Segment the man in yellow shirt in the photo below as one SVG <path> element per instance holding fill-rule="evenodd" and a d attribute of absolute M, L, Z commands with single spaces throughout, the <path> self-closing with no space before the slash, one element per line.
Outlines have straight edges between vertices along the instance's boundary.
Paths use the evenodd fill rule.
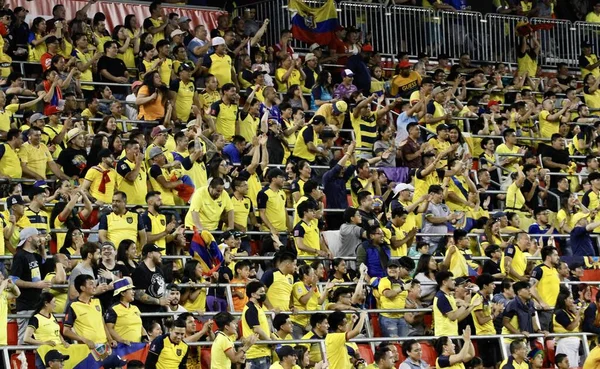
<path fill-rule="evenodd" d="M 270 310 L 277 309 L 281 311 L 289 311 L 293 304 L 292 293 L 292 289 L 294 281 L 293 277 L 297 263 L 296 256 L 288 252 L 283 252 L 275 262 L 276 268 L 266 271 L 261 280 L 266 290 L 266 299 L 264 302 L 265 307 Z"/>
<path fill-rule="evenodd" d="M 592 44 L 588 41 L 584 41 L 581 46 L 582 52 L 579 58 L 579 66 L 581 69 L 581 78 L 583 79 L 587 74 L 592 73 L 593 76 L 597 78 L 600 76 L 600 68 L 599 70 L 600 63 L 597 56 L 592 53 Z M 588 18 L 591 15 L 595 15 L 595 11 L 588 14 Z M 598 8 L 598 4 L 594 5 L 594 9 Z M 598 17 L 598 21 L 600 21 L 600 17 Z"/>
<path fill-rule="evenodd" d="M 22 170 L 19 158 L 17 152 L 23 144 L 22 135 L 19 129 L 10 129 L 7 134 L 7 142 L 1 145 L 0 146 L 0 176 L 10 177 L 8 178 L 18 179 L 22 178 Z"/>
<path fill-rule="evenodd" d="M 147 191 L 146 171 L 144 161 L 144 155 L 141 151 L 139 142 L 132 139 L 125 144 L 125 155 L 118 163 L 116 168 L 117 176 L 116 182 L 118 190 L 125 192 L 131 205 L 143 205 L 145 202 L 145 198 Z"/>
<path fill-rule="evenodd" d="M 516 340 L 511 342 L 509 347 L 511 355 L 505 360 L 500 364 L 500 369 L 529 369 L 529 364 L 527 360 L 526 361 L 528 350 L 527 344 L 520 340 Z"/>
<path fill-rule="evenodd" d="M 144 246 L 147 242 L 146 233 L 140 214 L 128 211 L 126 207 L 127 203 L 127 198 L 125 193 L 118 191 L 114 193 L 112 200 L 112 212 L 109 214 L 105 214 L 100 217 L 98 234 L 100 242 L 110 241 L 115 245 L 119 245 L 121 241 L 127 239 L 135 241 L 139 239 L 139 244 Z"/>
<path fill-rule="evenodd" d="M 442 271 L 437 273 L 436 279 L 439 289 L 434 298 L 433 302 L 434 334 L 439 337 L 444 336 L 454 336 L 458 335 L 458 323 L 468 317 L 477 305 L 481 304 L 481 299 L 477 297 L 473 298 L 469 304 L 457 303 L 452 293 L 456 287 L 456 283 L 451 272 Z"/>
<path fill-rule="evenodd" d="M 379 308 L 384 309 L 400 309 L 404 308 L 408 288 L 405 286 L 399 273 L 399 270 L 406 271 L 406 268 L 400 269 L 400 263 L 393 259 L 388 262 L 387 269 L 387 276 L 383 278 L 379 281 L 378 290 L 380 294 L 380 299 Z M 397 313 L 382 313 L 379 318 L 381 328 L 383 337 L 404 337 L 408 335 L 408 326 L 406 322 L 403 318 L 403 314 Z"/>
<path fill-rule="evenodd" d="M 239 99 L 236 86 L 231 83 L 226 83 L 221 87 L 222 95 L 221 100 L 212 104 L 210 114 L 213 118 L 215 122 L 216 132 L 222 134 L 227 142 L 235 135 L 235 129 L 238 115 L 239 107 L 236 100 Z"/>
<path fill-rule="evenodd" d="M 246 294 L 249 300 L 242 312 L 242 330 L 244 338 L 248 339 L 252 336 L 257 335 L 259 340 L 267 340 L 276 339 L 275 335 L 271 333 L 271 329 L 264 310 L 263 304 L 266 300 L 266 293 L 264 285 L 259 281 L 250 281 L 246 287 Z M 269 346 L 264 344 L 258 345 L 254 344 L 246 353 L 246 366 L 252 368 L 269 368 L 271 361 L 271 350 Z"/>
<path fill-rule="evenodd" d="M 263 239 L 263 252 L 274 251 L 287 244 L 287 234 L 283 233 L 292 230 L 292 224 L 286 210 L 286 197 L 283 189 L 285 178 L 285 174 L 280 168 L 271 168 L 267 174 L 269 185 L 264 187 L 257 195 L 257 205 L 262 223 L 262 230 L 266 230 L 270 232 L 270 238 Z"/>
<path fill-rule="evenodd" d="M 237 74 L 231 58 L 227 53 L 227 48 L 225 39 L 222 37 L 214 37 L 211 41 L 214 50 L 214 54 L 208 54 L 204 57 L 203 66 L 207 69 L 209 73 L 215 76 L 218 82 L 219 87 L 222 87 L 227 84 L 234 83 L 237 87 Z"/>
<path fill-rule="evenodd" d="M 479 288 L 477 295 L 481 297 L 481 304 L 475 307 L 472 313 L 473 320 L 476 328 L 477 335 L 495 335 L 496 331 L 494 325 L 494 320 L 501 314 L 505 306 L 501 303 L 492 303 L 490 299 L 494 292 L 494 279 L 492 275 L 484 273 L 476 278 L 476 283 Z M 481 357 L 485 368 L 494 368 L 501 360 L 502 356 L 499 339 L 490 338 L 479 341 L 479 345 L 486 348 L 486 354 Z"/>
<path fill-rule="evenodd" d="M 500 264 L 502 273 L 505 273 L 506 277 L 515 281 L 522 281 L 526 282 L 529 281 L 529 275 L 525 274 L 527 266 L 527 259 L 524 253 L 529 249 L 531 242 L 532 242 L 528 233 L 524 232 L 520 232 L 515 236 L 515 240 L 514 244 L 509 244 L 505 250 Z"/>
<path fill-rule="evenodd" d="M 539 121 L 540 133 L 542 138 L 551 138 L 553 134 L 558 133 L 561 122 L 569 122 L 570 118 L 570 113 L 569 109 L 571 105 L 570 101 L 566 100 L 561 109 L 555 113 L 551 113 L 554 111 L 554 101 L 551 99 L 545 99 L 542 103 L 542 110 L 539 115 Z"/>
<path fill-rule="evenodd" d="M 163 151 L 160 147 L 153 147 L 149 152 L 150 166 L 148 172 L 148 178 L 152 189 L 161 193 L 165 205 L 170 206 L 175 205 L 176 191 L 177 187 L 183 183 L 180 179 L 171 180 L 171 175 L 166 165 L 167 161 L 166 157 Z"/>
<path fill-rule="evenodd" d="M 512 172 L 516 172 L 520 158 L 519 156 L 504 156 L 501 154 L 520 154 L 525 152 L 517 146 L 517 135 L 515 130 L 511 128 L 507 128 L 503 133 L 504 141 L 505 143 L 501 144 L 496 147 L 495 153 L 498 158 L 499 165 Z"/>
<path fill-rule="evenodd" d="M 325 343 L 327 358 L 329 365 L 329 369 L 347 369 L 352 367 L 346 344 L 349 340 L 355 337 L 362 331 L 364 324 L 367 319 L 367 312 L 360 312 L 360 317 L 357 324 L 354 320 L 355 316 L 353 314 L 353 321 L 349 322 L 344 312 L 336 311 L 329 315 L 328 320 L 330 326 L 332 330 L 325 338 Z"/>
<path fill-rule="evenodd" d="M 161 193 L 157 191 L 151 191 L 146 196 L 146 201 L 148 205 L 148 210 L 142 214 L 142 218 L 146 232 L 147 238 L 147 242 L 156 244 L 163 249 L 162 252 L 165 256 L 166 244 L 172 241 L 176 238 L 176 233 L 175 233 L 177 225 L 175 222 L 175 217 L 173 217 L 167 222 L 167 217 L 160 212 L 162 205 Z M 182 226 L 176 230 L 183 232 Z"/>
<path fill-rule="evenodd" d="M 236 318 L 228 312 L 221 312 L 214 316 L 214 321 L 219 330 L 216 332 L 215 339 L 211 347 L 211 364 L 210 369 L 230 368 L 232 364 L 239 364 L 243 363 L 245 354 L 255 342 L 258 336 L 256 334 L 250 335 L 241 348 L 236 350 L 233 343 L 238 335 L 238 323 Z"/>
<path fill-rule="evenodd" d="M 114 165 L 114 158 L 112 152 L 108 149 L 102 149 L 98 154 L 98 159 L 100 160 L 100 164 L 89 169 L 82 184 L 83 189 L 89 193 L 90 197 L 96 199 L 96 202 L 100 204 L 107 204 L 111 202 L 114 194 L 116 182 L 116 171 L 113 169 Z"/>
<path fill-rule="evenodd" d="M 34 126 L 29 129 L 28 136 L 28 142 L 22 145 L 18 155 L 21 162 L 21 165 L 24 178 L 31 178 L 37 180 L 46 180 L 46 174 L 48 167 L 60 180 L 70 180 L 62 171 L 58 165 L 54 160 L 46 145 L 41 142 L 42 130 Z"/>
<path fill-rule="evenodd" d="M 234 213 L 231 199 L 224 189 L 224 183 L 221 178 L 215 177 L 208 186 L 196 190 L 190 201 L 190 208 L 187 213 L 185 219 L 185 226 L 190 229 L 196 228 L 199 232 L 205 229 L 211 231 L 216 230 L 221 219 L 227 217 L 227 229 L 234 229 Z"/>
<path fill-rule="evenodd" d="M 537 309 L 538 313 L 539 323 L 542 330 L 550 331 L 552 323 L 554 309 L 553 308 L 556 303 L 559 294 L 560 286 L 560 279 L 557 268 L 560 262 L 558 252 L 555 247 L 547 246 L 542 248 L 541 252 L 542 264 L 537 266 L 532 270 L 530 282 L 532 296 L 537 301 L 541 308 Z"/>

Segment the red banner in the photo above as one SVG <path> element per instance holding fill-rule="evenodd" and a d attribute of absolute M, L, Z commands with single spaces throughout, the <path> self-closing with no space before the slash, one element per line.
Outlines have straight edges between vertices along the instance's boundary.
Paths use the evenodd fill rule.
<path fill-rule="evenodd" d="M 107 19 L 106 26 L 110 33 L 115 25 L 123 24 L 125 16 L 131 14 L 135 14 L 141 28 L 144 19 L 150 17 L 149 5 L 98 1 L 97 3 L 92 4 L 88 12 L 88 17 L 92 19 L 96 12 L 101 12 L 105 14 Z M 45 18 L 52 18 L 52 8 L 59 4 L 64 5 L 66 9 L 67 19 L 73 19 L 77 11 L 85 6 L 87 1 L 75 0 L 64 1 L 62 0 L 27 1 L 23 0 L 8 0 L 9 7 L 13 9 L 18 6 L 22 6 L 29 10 L 29 15 L 26 21 L 30 22 L 36 17 L 41 16 Z M 175 5 L 167 4 L 163 4 L 163 11 L 168 13 L 172 12 L 191 18 L 191 31 L 198 25 L 205 25 L 209 32 L 217 26 L 217 17 L 225 11 L 213 10 L 201 10 L 183 5 L 179 7 Z"/>

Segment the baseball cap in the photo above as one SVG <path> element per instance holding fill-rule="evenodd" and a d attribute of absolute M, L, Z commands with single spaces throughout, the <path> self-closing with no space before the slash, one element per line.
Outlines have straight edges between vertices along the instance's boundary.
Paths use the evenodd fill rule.
<path fill-rule="evenodd" d="M 154 148 L 153 146 L 149 152 L 149 158 L 152 159 L 164 153 L 161 147 L 155 146 Z"/>
<path fill-rule="evenodd" d="M 282 359 L 287 356 L 295 356 L 297 355 L 295 351 L 292 346 L 286 345 L 284 345 L 275 351 L 280 359 Z"/>
<path fill-rule="evenodd" d="M 183 63 L 181 63 L 178 69 L 178 73 L 184 70 L 188 71 L 192 71 L 194 70 L 194 66 L 189 63 L 185 62 Z"/>
<path fill-rule="evenodd" d="M 411 63 L 407 60 L 401 60 L 399 64 L 399 68 L 409 68 L 411 67 Z"/>
<path fill-rule="evenodd" d="M 343 78 L 344 77 L 353 77 L 354 75 L 353 71 L 349 69 L 344 69 L 341 74 Z"/>
<path fill-rule="evenodd" d="M 497 212 L 492 215 L 493 220 L 494 219 L 499 219 L 507 215 L 503 212 Z"/>
<path fill-rule="evenodd" d="M 48 115 L 48 116 L 56 114 L 60 114 L 61 113 L 61 109 L 60 111 L 57 106 L 52 105 L 47 108 L 46 111 Z"/>
<path fill-rule="evenodd" d="M 317 58 L 313 53 L 309 53 L 307 54 L 306 54 L 305 58 L 305 62 L 307 62 L 311 60 L 316 60 Z"/>
<path fill-rule="evenodd" d="M 182 23 L 189 22 L 192 20 L 190 18 L 186 16 L 183 16 L 179 18 L 178 23 Z"/>
<path fill-rule="evenodd" d="M 144 256 L 151 252 L 160 252 L 165 250 L 165 249 L 158 246 L 158 245 L 151 243 L 145 244 L 142 250 L 142 255 L 144 255 Z"/>
<path fill-rule="evenodd" d="M 421 84 L 421 85 L 426 84 L 434 84 L 434 82 L 432 78 L 430 77 L 426 77 L 422 79 Z"/>
<path fill-rule="evenodd" d="M 114 282 L 114 289 L 113 296 L 117 296 L 118 295 L 122 292 L 134 288 L 133 284 L 131 283 L 129 279 L 125 278 L 118 280 Z"/>
<path fill-rule="evenodd" d="M 444 92 L 449 88 L 445 87 L 437 86 L 439 87 L 434 88 L 432 92 L 432 96 L 434 96 L 440 93 Z"/>
<path fill-rule="evenodd" d="M 443 130 L 448 130 L 449 128 L 449 126 L 447 124 L 443 123 L 441 124 L 439 124 L 436 128 L 436 132 L 439 132 Z"/>
<path fill-rule="evenodd" d="M 68 142 L 72 140 L 74 138 L 86 132 L 81 129 L 76 127 L 68 131 L 67 134 L 66 141 Z"/>
<path fill-rule="evenodd" d="M 40 113 L 34 113 L 30 118 L 30 122 L 34 122 L 41 119 L 46 119 L 47 117 L 47 116 Z"/>
<path fill-rule="evenodd" d="M 265 71 L 259 70 L 255 70 L 253 73 L 253 79 L 256 79 L 259 75 L 263 75 L 268 73 Z"/>
<path fill-rule="evenodd" d="M 214 37 L 211 42 L 212 46 L 225 45 L 225 41 L 224 38 L 220 37 Z"/>
<path fill-rule="evenodd" d="M 334 112 L 339 113 L 345 113 L 347 110 L 348 106 L 346 102 L 344 101 L 337 101 L 333 106 L 333 108 Z"/>
<path fill-rule="evenodd" d="M 581 47 L 583 48 L 588 47 L 592 47 L 592 43 L 590 41 L 586 40 L 582 42 Z"/>
<path fill-rule="evenodd" d="M 415 189 L 412 185 L 404 183 L 400 183 L 396 185 L 393 190 L 394 194 L 396 195 L 402 191 L 408 190 L 410 191 L 414 191 Z"/>
<path fill-rule="evenodd" d="M 178 29 L 171 31 L 170 37 L 172 38 L 178 35 L 182 35 L 186 33 L 186 32 L 183 31 L 179 29 Z"/>
<path fill-rule="evenodd" d="M 29 238 L 38 235 L 39 233 L 37 229 L 32 227 L 27 227 L 22 229 L 19 235 L 19 242 L 17 246 L 18 247 L 22 246 Z"/>
<path fill-rule="evenodd" d="M 310 51 L 312 52 L 317 49 L 322 47 L 317 43 L 313 43 L 309 48 Z"/>
<path fill-rule="evenodd" d="M 70 357 L 69 355 L 65 355 L 61 354 L 58 350 L 49 350 L 44 357 L 45 362 L 48 363 L 51 361 L 62 360 L 64 361 L 69 359 Z"/>
<path fill-rule="evenodd" d="M 487 107 L 490 108 L 495 105 L 500 105 L 500 101 L 496 100 L 491 100 L 487 103 Z"/>
<path fill-rule="evenodd" d="M 369 44 L 366 44 L 362 46 L 361 50 L 364 52 L 373 52 L 373 46 Z"/>
<path fill-rule="evenodd" d="M 459 278 L 455 278 L 456 287 L 457 286 L 461 286 L 459 285 L 465 284 L 470 281 L 470 279 L 465 277 L 457 277 Z"/>
<path fill-rule="evenodd" d="M 532 349 L 528 354 L 528 358 L 530 359 L 534 359 L 536 356 L 541 355 L 544 357 L 544 351 L 543 351 L 536 347 L 537 348 Z"/>
<path fill-rule="evenodd" d="M 14 195 L 9 197 L 8 197 L 6 201 L 7 207 L 10 208 L 11 206 L 19 204 L 20 205 L 25 205 L 25 203 L 21 195 Z"/>
<path fill-rule="evenodd" d="M 158 135 L 162 133 L 166 133 L 170 131 L 170 129 L 167 129 L 164 125 L 161 125 L 154 127 L 151 132 L 151 138 L 155 138 Z"/>
<path fill-rule="evenodd" d="M 132 90 L 143 85 L 143 82 L 141 81 L 136 81 L 132 83 L 131 88 Z"/>
<path fill-rule="evenodd" d="M 36 196 L 42 194 L 43 194 L 46 192 L 45 188 L 39 187 L 32 187 L 29 192 L 30 196 Z"/>
<path fill-rule="evenodd" d="M 99 151 L 98 155 L 98 159 L 100 159 L 100 160 L 104 158 L 112 156 L 114 154 L 108 149 L 103 149 Z"/>
<path fill-rule="evenodd" d="M 399 261 L 396 259 L 390 259 L 390 260 L 387 265 L 388 268 L 396 267 L 397 269 L 400 266 Z"/>
<path fill-rule="evenodd" d="M 38 187 L 46 189 L 49 188 L 49 187 L 46 181 L 44 180 L 39 180 L 35 182 L 34 183 L 34 187 Z"/>

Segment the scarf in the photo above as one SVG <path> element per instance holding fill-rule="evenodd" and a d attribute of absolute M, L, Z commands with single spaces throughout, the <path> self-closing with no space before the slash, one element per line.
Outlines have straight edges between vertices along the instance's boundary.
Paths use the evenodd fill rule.
<path fill-rule="evenodd" d="M 98 189 L 99 192 L 105 194 L 106 192 L 106 187 L 107 183 L 111 182 L 109 174 L 111 169 L 107 170 L 103 170 L 101 166 L 96 166 L 95 169 L 102 173 L 102 179 Z"/>

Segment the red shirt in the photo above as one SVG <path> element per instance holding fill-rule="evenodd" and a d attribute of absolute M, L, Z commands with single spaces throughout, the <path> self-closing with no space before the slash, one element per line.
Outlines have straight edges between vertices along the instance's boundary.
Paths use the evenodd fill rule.
<path fill-rule="evenodd" d="M 288 45 L 286 45 L 286 52 L 291 56 L 293 56 L 294 51 L 292 47 Z M 282 45 L 279 43 L 274 46 L 275 52 L 279 52 L 282 51 Z"/>
<path fill-rule="evenodd" d="M 45 71 L 51 67 L 51 62 L 52 58 L 54 55 L 48 52 L 47 52 L 43 54 L 40 60 L 40 61 L 43 71 Z"/>

